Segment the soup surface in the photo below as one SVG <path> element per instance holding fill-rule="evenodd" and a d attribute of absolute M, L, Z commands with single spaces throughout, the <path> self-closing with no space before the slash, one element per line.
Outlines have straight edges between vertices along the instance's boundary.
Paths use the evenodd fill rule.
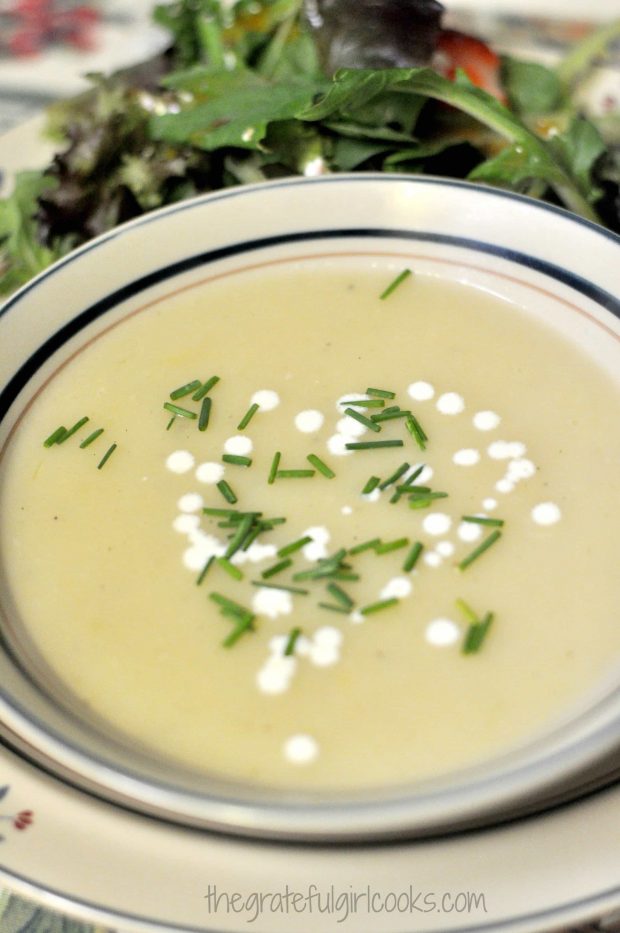
<path fill-rule="evenodd" d="M 416 272 L 379 298 L 401 267 L 391 261 L 312 259 L 236 271 L 158 300 L 93 340 L 55 373 L 27 410 L 0 459 L 0 524 L 5 623 L 28 635 L 84 714 L 92 712 L 147 748 L 197 769 L 268 785 L 351 788 L 433 777 L 510 750 L 581 709 L 618 674 L 620 582 L 613 536 L 620 523 L 620 390 L 581 350 L 518 308 L 478 289 Z M 69 428 L 87 415 L 89 420 L 62 443 L 43 444 L 59 425 Z"/>

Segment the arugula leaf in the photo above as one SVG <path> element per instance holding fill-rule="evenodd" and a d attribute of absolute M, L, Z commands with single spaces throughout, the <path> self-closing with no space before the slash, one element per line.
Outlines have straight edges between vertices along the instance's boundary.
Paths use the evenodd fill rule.
<path fill-rule="evenodd" d="M 555 153 L 558 159 L 575 180 L 585 198 L 593 204 L 600 196 L 602 191 L 592 182 L 592 172 L 597 161 L 607 149 L 598 129 L 587 119 L 580 117 L 575 117 L 565 132 L 552 137 L 549 141 L 549 146 Z"/>
<path fill-rule="evenodd" d="M 502 59 L 502 80 L 510 102 L 515 111 L 523 116 L 528 116 L 551 113 L 565 103 L 562 85 L 556 73 L 539 63 L 519 60 L 505 55 Z"/>
<path fill-rule="evenodd" d="M 209 151 L 228 146 L 249 149 L 260 149 L 269 123 L 293 118 L 299 110 L 305 108 L 322 86 L 312 79 L 301 79 L 297 81 L 275 82 L 269 81 L 249 69 L 239 68 L 232 71 L 206 69 L 189 72 L 185 86 L 181 77 L 174 78 L 174 87 L 189 89 L 194 96 L 188 103 L 182 104 L 179 112 L 152 117 L 149 126 L 152 139 L 176 143 L 188 143 Z"/>
<path fill-rule="evenodd" d="M 38 242 L 37 234 L 36 215 L 38 205 L 37 200 L 42 193 L 54 187 L 54 181 L 44 176 L 42 172 L 31 171 L 17 173 L 14 190 L 8 198 L 0 201 L 0 293 L 8 293 L 26 282 L 56 259 L 62 251 L 49 249 Z"/>

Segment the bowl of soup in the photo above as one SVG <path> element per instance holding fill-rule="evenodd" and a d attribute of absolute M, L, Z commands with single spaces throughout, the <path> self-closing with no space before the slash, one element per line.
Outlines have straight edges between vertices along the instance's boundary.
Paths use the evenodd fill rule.
<path fill-rule="evenodd" d="M 362 175 L 288 180 L 213 194 L 146 216 L 88 244 L 43 273 L 6 303 L 0 316 L 0 730 L 5 741 L 68 783 L 157 818 L 248 835 L 317 840 L 429 835 L 492 823 L 567 800 L 616 778 L 620 732 L 620 587 L 615 542 L 620 519 L 620 323 L 615 277 L 620 251 L 618 237 L 561 210 L 506 193 L 438 179 Z"/>

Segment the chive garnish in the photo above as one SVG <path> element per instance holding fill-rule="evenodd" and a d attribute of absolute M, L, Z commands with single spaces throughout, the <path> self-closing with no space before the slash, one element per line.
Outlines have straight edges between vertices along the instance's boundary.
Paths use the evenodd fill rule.
<path fill-rule="evenodd" d="M 400 409 L 398 406 L 394 406 L 371 416 L 373 421 L 378 424 L 388 420 L 392 420 L 409 416 L 410 412 L 407 410 Z"/>
<path fill-rule="evenodd" d="M 176 416 L 182 417 L 186 418 L 190 420 L 194 420 L 197 418 L 197 414 L 189 410 L 173 404 L 169 402 L 165 402 L 162 407 Z"/>
<path fill-rule="evenodd" d="M 226 611 L 230 615 L 235 615 L 244 618 L 249 616 L 253 617 L 253 614 L 245 607 L 237 603 L 224 595 L 217 592 L 209 592 L 209 598 L 220 606 L 221 609 Z"/>
<path fill-rule="evenodd" d="M 401 447 L 405 445 L 402 440 L 399 439 L 395 440 L 376 441 L 362 442 L 353 442 L 345 444 L 345 449 L 354 450 L 359 450 L 385 448 Z"/>
<path fill-rule="evenodd" d="M 462 647 L 462 654 L 468 654 L 477 653 L 481 648 L 491 626 L 494 618 L 493 613 L 487 612 L 482 620 L 471 624 L 465 635 Z"/>
<path fill-rule="evenodd" d="M 374 432 L 379 432 L 382 428 L 376 423 L 362 414 L 349 407 L 345 409 L 344 414 L 352 418 Z"/>
<path fill-rule="evenodd" d="M 212 399 L 208 396 L 202 399 L 201 407 L 199 417 L 198 428 L 201 432 L 206 430 L 209 423 L 212 404 Z"/>
<path fill-rule="evenodd" d="M 370 549 L 374 549 L 381 544 L 381 538 L 375 538 L 366 541 L 349 549 L 348 554 L 354 556 L 365 551 Z"/>
<path fill-rule="evenodd" d="M 419 558 L 424 546 L 420 541 L 414 543 L 405 560 L 402 567 L 404 572 L 410 572 L 415 566 Z"/>
<path fill-rule="evenodd" d="M 222 641 L 222 646 L 227 648 L 232 647 L 243 634 L 253 629 L 255 616 L 249 613 L 247 615 L 238 617 L 238 621 L 232 632 Z"/>
<path fill-rule="evenodd" d="M 360 579 L 360 575 L 355 573 L 350 572 L 345 570 L 337 570 L 331 574 L 332 579 L 346 581 L 357 581 Z"/>
<path fill-rule="evenodd" d="M 335 472 L 316 455 L 314 454 L 309 454 L 306 459 L 323 475 L 327 478 L 333 478 L 336 476 Z"/>
<path fill-rule="evenodd" d="M 81 449 L 85 449 L 87 447 L 92 443 L 104 432 L 104 428 L 99 428 L 93 432 L 83 441 L 79 445 Z"/>
<path fill-rule="evenodd" d="M 376 399 L 359 399 L 345 400 L 339 403 L 344 406 L 362 407 L 369 408 L 383 408 L 385 403 L 383 399 Z"/>
<path fill-rule="evenodd" d="M 477 623 L 480 621 L 478 617 L 472 608 L 461 598 L 456 598 L 455 604 L 457 607 L 465 617 L 468 622 L 472 624 Z"/>
<path fill-rule="evenodd" d="M 350 610 L 354 605 L 354 600 L 337 584 L 332 582 L 327 585 L 327 591 L 333 596 L 335 600 L 348 610 Z"/>
<path fill-rule="evenodd" d="M 241 570 L 230 562 L 226 557 L 219 557 L 216 559 L 219 566 L 230 576 L 235 580 L 239 580 L 243 579 L 243 574 Z"/>
<path fill-rule="evenodd" d="M 178 400 L 179 399 L 194 392 L 202 386 L 200 380 L 194 380 L 172 391 L 169 396 L 172 401 Z"/>
<path fill-rule="evenodd" d="M 314 476 L 316 472 L 315 470 L 303 469 L 285 469 L 285 470 L 276 470 L 276 478 L 280 479 L 283 478 L 309 478 Z"/>
<path fill-rule="evenodd" d="M 464 570 L 479 557 L 501 537 L 501 531 L 495 530 L 473 551 L 458 564 L 459 570 Z"/>
<path fill-rule="evenodd" d="M 278 469 L 281 456 L 281 452 L 277 451 L 274 455 L 271 466 L 268 478 L 268 484 L 273 484 L 275 480 Z"/>
<path fill-rule="evenodd" d="M 176 419 L 176 415 L 173 415 L 168 422 L 168 423 L 166 427 L 166 431 L 169 431 L 174 423 Z"/>
<path fill-rule="evenodd" d="M 343 614 L 349 614 L 350 610 L 342 606 L 323 602 L 319 602 L 318 605 L 321 608 L 331 611 Z"/>
<path fill-rule="evenodd" d="M 392 294 L 397 287 L 409 277 L 412 275 L 411 269 L 407 268 L 400 272 L 379 296 L 380 300 L 384 300 Z"/>
<path fill-rule="evenodd" d="M 376 388 L 366 388 L 366 393 L 367 395 L 385 399 L 393 399 L 396 397 L 396 393 L 388 390 L 384 390 Z"/>
<path fill-rule="evenodd" d="M 219 381 L 219 376 L 213 376 L 203 384 L 200 387 L 194 394 L 191 398 L 195 401 L 201 401 Z"/>
<path fill-rule="evenodd" d="M 309 595 L 309 590 L 293 586 L 274 583 L 270 583 L 260 580 L 262 581 L 251 581 L 251 585 L 264 588 L 281 590 L 301 595 Z"/>
<path fill-rule="evenodd" d="M 371 476 L 367 482 L 362 490 L 362 495 L 366 495 L 371 493 L 381 482 L 380 478 L 375 476 Z"/>
<path fill-rule="evenodd" d="M 63 443 L 74 434 L 90 420 L 88 416 L 84 416 L 84 417 L 77 421 L 70 429 L 66 430 L 62 437 L 59 438 L 57 442 L 59 444 Z"/>
<path fill-rule="evenodd" d="M 238 465 L 248 467 L 252 464 L 252 459 L 245 456 L 230 454 L 224 454 L 222 457 L 222 461 L 229 464 Z"/>
<path fill-rule="evenodd" d="M 405 423 L 406 428 L 417 445 L 422 450 L 424 450 L 426 446 L 427 436 L 421 427 L 419 423 L 413 414 L 408 413 Z"/>
<path fill-rule="evenodd" d="M 102 469 L 102 468 L 113 453 L 117 447 L 117 443 L 113 443 L 108 449 L 102 458 L 97 466 L 97 469 Z"/>
<path fill-rule="evenodd" d="M 359 610 L 360 614 L 365 616 L 370 615 L 391 607 L 399 603 L 398 598 L 392 598 L 380 601 L 367 605 Z"/>
<path fill-rule="evenodd" d="M 500 519 L 475 516 L 462 516 L 461 520 L 465 522 L 473 523 L 485 526 L 498 527 L 502 527 L 504 524 L 504 520 Z"/>
<path fill-rule="evenodd" d="M 243 417 L 237 426 L 237 430 L 243 430 L 249 423 L 260 407 L 258 403 L 253 403 Z"/>
<path fill-rule="evenodd" d="M 230 509 L 207 507 L 202 508 L 203 515 L 204 514 L 215 517 L 232 517 L 237 516 L 240 521 L 245 515 L 252 515 L 259 518 L 262 514 L 261 512 L 247 513 L 240 512 L 239 510 L 234 509 Z"/>
<path fill-rule="evenodd" d="M 409 539 L 405 537 L 389 542 L 381 543 L 375 547 L 375 551 L 377 555 L 381 555 L 405 547 L 409 544 Z"/>
<path fill-rule="evenodd" d="M 379 488 L 383 490 L 394 483 L 404 475 L 410 467 L 410 463 L 405 462 L 398 467 L 396 471 L 380 484 Z"/>
<path fill-rule="evenodd" d="M 294 655 L 295 647 L 296 643 L 302 632 L 301 628 L 296 627 L 291 630 L 289 634 L 283 654 L 286 657 Z"/>
<path fill-rule="evenodd" d="M 44 441 L 43 446 L 49 448 L 60 441 L 60 440 L 65 434 L 67 430 L 64 426 L 60 426 Z"/>
<path fill-rule="evenodd" d="M 261 579 L 268 579 L 276 575 L 291 566 L 293 562 L 291 558 L 286 558 L 271 566 L 261 573 Z"/>
<path fill-rule="evenodd" d="M 277 552 L 277 556 L 281 558 L 286 557 L 302 548 L 313 541 L 313 537 L 306 535 L 301 538 L 281 548 Z"/>
<path fill-rule="evenodd" d="M 234 504 L 238 501 L 237 497 L 228 483 L 224 480 L 220 480 L 217 484 L 218 489 L 224 497 L 229 503 Z"/>
<path fill-rule="evenodd" d="M 204 580 L 211 566 L 215 559 L 213 555 L 208 558 L 196 581 L 196 585 L 200 586 Z"/>

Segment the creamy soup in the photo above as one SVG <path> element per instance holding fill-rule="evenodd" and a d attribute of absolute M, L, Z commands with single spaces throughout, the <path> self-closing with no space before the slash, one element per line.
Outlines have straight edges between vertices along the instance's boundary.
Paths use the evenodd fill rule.
<path fill-rule="evenodd" d="M 620 521 L 620 390 L 574 345 L 515 306 L 479 289 L 415 271 L 381 299 L 403 262 L 346 258 L 340 262 L 317 259 L 237 270 L 153 302 L 96 337 L 56 372 L 27 408 L 0 461 L 4 624 L 26 633 L 84 716 L 91 712 L 146 748 L 196 769 L 268 785 L 351 788 L 433 777 L 510 751 L 582 709 L 618 676 L 620 580 L 614 543 Z M 70 428 L 84 417 L 89 419 L 62 443 L 44 443 L 59 426 Z"/>

